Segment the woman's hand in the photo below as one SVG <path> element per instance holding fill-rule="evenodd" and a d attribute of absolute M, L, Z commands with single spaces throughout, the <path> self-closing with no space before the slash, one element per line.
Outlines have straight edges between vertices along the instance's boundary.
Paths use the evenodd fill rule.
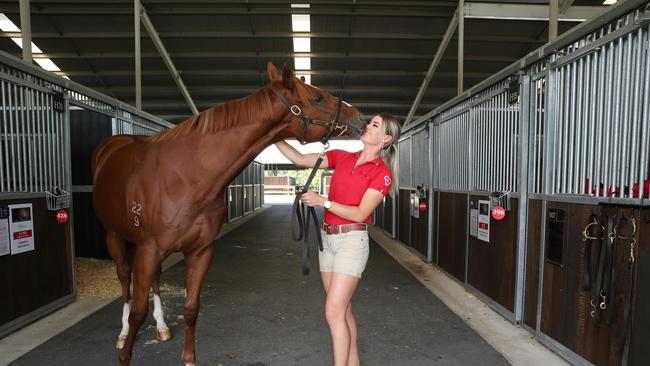
<path fill-rule="evenodd" d="M 302 203 L 307 206 L 313 207 L 314 206 L 323 206 L 326 200 L 325 198 L 321 196 L 310 190 L 309 189 L 306 193 L 302 194 L 301 198 L 300 198 Z"/>

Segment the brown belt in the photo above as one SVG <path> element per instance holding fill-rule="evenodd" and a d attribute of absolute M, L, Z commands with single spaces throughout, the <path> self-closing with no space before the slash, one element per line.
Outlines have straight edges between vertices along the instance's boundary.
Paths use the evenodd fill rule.
<path fill-rule="evenodd" d="M 322 229 L 327 234 L 339 234 L 346 233 L 352 231 L 367 231 L 367 224 L 359 223 L 353 223 L 351 224 L 335 225 L 331 225 L 323 224 Z"/>

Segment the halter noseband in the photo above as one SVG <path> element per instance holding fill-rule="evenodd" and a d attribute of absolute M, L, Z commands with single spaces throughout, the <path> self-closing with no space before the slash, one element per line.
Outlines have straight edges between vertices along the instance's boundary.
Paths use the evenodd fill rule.
<path fill-rule="evenodd" d="M 331 138 L 333 133 L 338 130 L 340 131 L 337 136 L 338 137 L 344 134 L 349 129 L 359 132 L 357 128 L 338 122 L 342 100 L 339 96 L 334 119 L 329 121 L 313 119 L 305 115 L 299 106 L 290 102 L 284 95 L 272 87 L 271 88 L 278 98 L 289 108 L 290 112 L 301 120 L 303 124 L 301 135 L 299 142 L 303 145 L 308 144 L 305 140 L 305 136 L 308 125 L 313 124 L 330 128 L 329 132 L 320 140 L 324 145 Z"/>

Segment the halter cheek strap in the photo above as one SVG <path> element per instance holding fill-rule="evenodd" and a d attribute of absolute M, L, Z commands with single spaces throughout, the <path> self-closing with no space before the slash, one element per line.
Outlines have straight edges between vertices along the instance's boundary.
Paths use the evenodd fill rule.
<path fill-rule="evenodd" d="M 309 124 L 314 124 L 326 127 L 329 127 L 330 131 L 320 140 L 324 145 L 331 138 L 335 131 L 340 131 L 337 135 L 337 137 L 343 135 L 349 129 L 353 129 L 359 133 L 358 129 L 348 125 L 339 123 L 338 121 L 341 109 L 342 99 L 338 97 L 338 101 L 334 119 L 330 121 L 325 121 L 311 118 L 305 115 L 299 106 L 290 102 L 285 96 L 273 87 L 272 89 L 275 94 L 289 109 L 291 113 L 300 119 L 303 125 L 299 142 L 303 145 L 308 144 L 305 140 L 305 135 Z"/>

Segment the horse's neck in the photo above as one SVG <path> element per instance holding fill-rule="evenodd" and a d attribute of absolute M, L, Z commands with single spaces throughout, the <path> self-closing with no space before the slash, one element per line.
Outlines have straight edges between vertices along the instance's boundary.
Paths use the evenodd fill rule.
<path fill-rule="evenodd" d="M 258 115 L 250 114 L 250 120 L 244 121 L 232 121 L 232 127 L 220 130 L 216 132 L 199 136 L 201 149 L 202 165 L 208 168 L 210 177 L 206 181 L 211 186 L 209 196 L 217 196 L 262 150 L 278 140 L 278 135 L 287 126 L 281 121 L 287 113 L 283 108 L 273 108 L 271 115 L 263 115 L 263 108 Z"/>

